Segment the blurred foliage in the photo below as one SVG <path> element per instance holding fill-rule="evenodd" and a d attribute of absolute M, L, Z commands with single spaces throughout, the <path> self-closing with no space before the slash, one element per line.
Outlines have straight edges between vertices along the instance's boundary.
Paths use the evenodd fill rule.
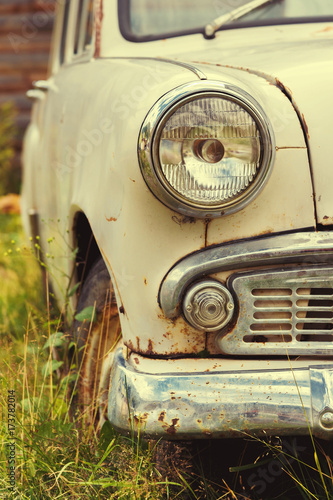
<path fill-rule="evenodd" d="M 0 105 L 0 196 L 9 193 L 18 193 L 20 184 L 20 174 L 18 170 L 13 167 L 13 162 L 15 154 L 14 142 L 17 135 L 17 129 L 15 123 L 16 111 L 14 105 L 9 102 Z"/>

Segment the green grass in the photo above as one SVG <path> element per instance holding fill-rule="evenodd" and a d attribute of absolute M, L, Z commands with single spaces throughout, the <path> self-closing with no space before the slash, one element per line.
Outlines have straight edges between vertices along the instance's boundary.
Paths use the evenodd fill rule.
<path fill-rule="evenodd" d="M 43 305 L 41 286 L 41 279 L 38 265 L 31 249 L 27 244 L 22 232 L 20 218 L 19 216 L 0 215 L 0 278 L 1 282 L 0 299 L 0 336 L 9 335 L 11 338 L 22 339 L 25 331 L 28 313 L 33 310 L 38 316 L 42 311 Z"/>
<path fill-rule="evenodd" d="M 124 437 L 115 432 L 109 423 L 104 424 L 101 432 L 97 434 L 93 428 L 71 419 L 67 402 L 68 386 L 75 375 L 61 371 L 65 346 L 62 319 L 58 311 L 44 305 L 40 270 L 32 251 L 26 245 L 18 216 L 1 215 L 0 220 L 0 386 L 1 390 L 0 451 L 0 498 L 31 499 L 157 499 L 258 499 L 333 499 L 332 476 L 332 464 L 328 447 L 322 449 L 317 443 L 313 446 L 311 439 L 289 438 L 282 446 L 281 441 L 244 439 L 215 442 L 206 441 L 189 448 L 195 463 L 188 474 L 178 468 L 172 470 L 172 464 L 184 461 L 181 447 L 178 455 L 156 443 L 141 439 Z M 15 425 L 15 440 L 9 434 L 7 391 L 15 391 L 16 404 Z M 15 442 L 16 493 L 10 493 L 8 443 Z M 169 459 L 168 483 L 153 463 L 162 450 Z M 56 341 L 59 348 L 58 360 L 54 361 L 52 345 Z"/>
<path fill-rule="evenodd" d="M 56 340 L 61 356 L 64 345 L 61 332 L 64 328 L 61 316 L 56 309 L 51 310 L 44 304 L 40 270 L 34 254 L 26 243 L 18 216 L 1 215 L 0 220 L 1 239 L 0 244 L 0 353 L 1 392 L 0 498 L 35 499 L 85 499 L 92 498 L 109 499 L 113 498 L 134 499 L 183 498 L 183 492 L 189 486 L 179 477 L 178 486 L 166 483 L 155 468 L 153 459 L 156 443 L 119 436 L 107 422 L 98 435 L 94 429 L 71 421 L 67 402 L 68 386 L 74 374 L 59 374 L 58 368 L 62 365 L 62 361 L 53 361 L 52 342 Z M 8 471 L 9 461 L 7 444 L 14 442 L 15 446 L 16 487 L 15 494 L 11 495 Z M 9 434 L 7 391 L 15 391 L 15 437 Z"/>
<path fill-rule="evenodd" d="M 19 193 L 21 174 L 20 169 L 16 167 L 14 161 L 15 155 L 15 141 L 18 137 L 18 131 L 15 125 L 15 118 L 17 114 L 14 104 L 10 102 L 7 102 L 0 105 L 0 196 L 9 193 Z"/>

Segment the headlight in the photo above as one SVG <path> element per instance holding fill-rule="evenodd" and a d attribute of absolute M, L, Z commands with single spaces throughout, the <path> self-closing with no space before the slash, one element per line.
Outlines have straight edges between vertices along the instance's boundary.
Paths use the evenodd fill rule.
<path fill-rule="evenodd" d="M 274 146 L 274 138 L 268 121 L 260 106 L 246 93 L 232 87 L 218 83 L 205 81 L 184 85 L 171 92 L 158 101 L 147 116 L 140 133 L 139 142 L 139 159 L 142 172 L 151 191 L 164 203 L 171 208 L 184 214 L 199 217 L 214 217 L 232 213 L 242 208 L 258 194 L 267 178 L 273 158 Z"/>

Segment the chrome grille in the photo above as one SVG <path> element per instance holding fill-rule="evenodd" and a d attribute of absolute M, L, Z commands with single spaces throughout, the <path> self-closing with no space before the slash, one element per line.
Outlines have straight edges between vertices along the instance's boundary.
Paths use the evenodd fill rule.
<path fill-rule="evenodd" d="M 229 281 L 229 287 L 238 298 L 239 314 L 237 322 L 232 332 L 219 336 L 218 343 L 221 349 L 226 353 L 252 355 L 264 354 L 269 355 L 324 355 L 333 354 L 333 268 L 295 268 L 286 270 L 266 271 L 258 271 L 254 273 L 240 273 L 231 277 Z"/>

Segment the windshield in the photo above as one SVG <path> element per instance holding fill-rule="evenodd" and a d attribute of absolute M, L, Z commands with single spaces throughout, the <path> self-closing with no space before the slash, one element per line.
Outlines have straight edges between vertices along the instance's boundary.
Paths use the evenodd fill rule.
<path fill-rule="evenodd" d="M 203 33 L 205 25 L 211 22 L 216 18 L 232 11 L 249 2 L 249 0 L 119 0 L 120 24 L 123 35 L 128 39 L 138 41 L 170 37 L 186 33 Z M 223 26 L 229 28 L 250 25 L 285 23 L 302 17 L 304 21 L 321 20 L 325 17 L 333 16 L 333 0 L 275 0 L 245 15 L 241 19 Z"/>

